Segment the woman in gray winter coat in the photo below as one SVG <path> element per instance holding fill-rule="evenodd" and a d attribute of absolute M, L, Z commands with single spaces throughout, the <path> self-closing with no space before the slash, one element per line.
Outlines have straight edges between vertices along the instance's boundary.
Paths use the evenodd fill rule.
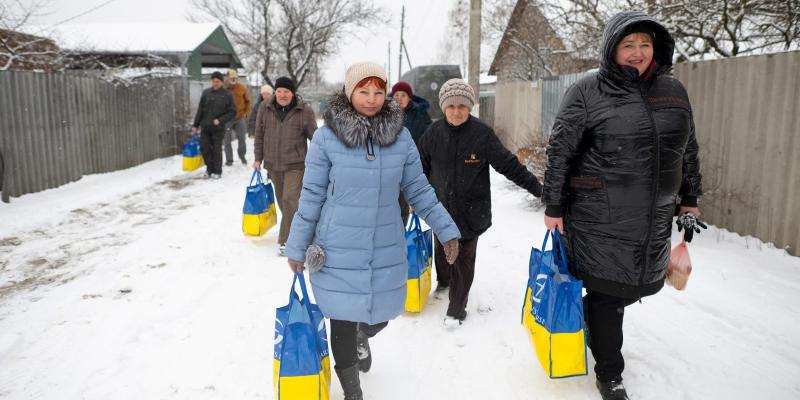
<path fill-rule="evenodd" d="M 417 149 L 408 130 L 403 127 L 403 112 L 397 103 L 386 99 L 386 75 L 383 67 L 372 63 L 359 63 L 348 68 L 345 78 L 345 90 L 334 95 L 324 116 L 325 125 L 316 131 L 308 151 L 299 207 L 292 224 L 286 250 L 290 268 L 299 274 L 308 266 L 314 295 L 323 314 L 330 319 L 331 345 L 335 368 L 347 400 L 362 400 L 359 371 L 367 372 L 372 364 L 368 340 L 404 311 L 407 278 L 406 245 L 397 199 L 401 191 L 416 211 L 432 228 L 443 244 L 447 258 L 454 262 L 457 256 L 459 232 L 451 217 L 440 203 L 423 173 Z"/>

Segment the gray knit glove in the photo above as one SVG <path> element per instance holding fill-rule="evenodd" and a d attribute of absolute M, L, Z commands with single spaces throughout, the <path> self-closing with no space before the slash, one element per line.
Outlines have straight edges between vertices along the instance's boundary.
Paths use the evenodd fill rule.
<path fill-rule="evenodd" d="M 443 244 L 443 248 L 444 250 L 447 263 L 452 265 L 456 260 L 458 256 L 459 252 L 459 243 L 458 239 L 451 239 Z"/>

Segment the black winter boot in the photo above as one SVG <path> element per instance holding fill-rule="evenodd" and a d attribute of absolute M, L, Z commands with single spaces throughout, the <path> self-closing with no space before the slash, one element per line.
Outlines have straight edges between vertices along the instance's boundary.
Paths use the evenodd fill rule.
<path fill-rule="evenodd" d="M 357 345 L 357 353 L 359 361 L 358 364 L 359 370 L 364 373 L 368 372 L 370 370 L 372 362 L 372 357 L 367 334 L 360 330 L 357 333 L 356 341 Z"/>
<path fill-rule="evenodd" d="M 363 400 L 363 395 L 360 384 L 358 365 L 354 365 L 348 368 L 342 369 L 335 367 L 334 368 L 339 379 L 345 395 L 344 400 Z"/>
<path fill-rule="evenodd" d="M 601 395 L 603 400 L 631 400 L 628 396 L 624 386 L 621 381 L 614 381 L 604 382 L 597 379 L 596 385 Z"/>

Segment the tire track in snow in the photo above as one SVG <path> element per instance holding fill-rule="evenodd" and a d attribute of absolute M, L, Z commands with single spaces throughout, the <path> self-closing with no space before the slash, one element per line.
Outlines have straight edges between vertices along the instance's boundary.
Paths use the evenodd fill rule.
<path fill-rule="evenodd" d="M 186 175 L 162 181 L 122 197 L 116 202 L 95 204 L 88 207 L 75 208 L 58 221 L 52 221 L 50 226 L 22 232 L 0 239 L 0 301 L 19 293 L 31 292 L 42 286 L 60 285 L 91 271 L 91 266 L 80 263 L 89 256 L 109 254 L 116 248 L 123 246 L 139 235 L 145 234 L 145 230 L 193 207 L 192 195 L 187 193 L 201 178 L 195 175 Z"/>

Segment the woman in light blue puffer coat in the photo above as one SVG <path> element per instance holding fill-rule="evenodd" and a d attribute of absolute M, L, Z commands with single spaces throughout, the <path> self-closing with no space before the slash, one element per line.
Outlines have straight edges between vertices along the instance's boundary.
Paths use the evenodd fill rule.
<path fill-rule="evenodd" d="M 408 130 L 403 127 L 403 112 L 396 102 L 386 99 L 386 76 L 383 67 L 370 63 L 360 63 L 347 68 L 345 90 L 334 95 L 324 116 L 325 125 L 317 130 L 309 147 L 299 207 L 292 224 L 286 250 L 290 267 L 297 273 L 308 267 L 315 298 L 324 315 L 331 319 L 331 346 L 337 372 L 347 400 L 362 398 L 358 373 L 367 371 L 372 363 L 367 338 L 371 337 L 404 311 L 407 273 L 405 232 L 397 200 L 401 190 L 414 209 L 432 228 L 437 237 L 443 242 L 447 259 L 457 258 L 459 230 L 441 203 L 423 173 L 417 149 Z"/>

